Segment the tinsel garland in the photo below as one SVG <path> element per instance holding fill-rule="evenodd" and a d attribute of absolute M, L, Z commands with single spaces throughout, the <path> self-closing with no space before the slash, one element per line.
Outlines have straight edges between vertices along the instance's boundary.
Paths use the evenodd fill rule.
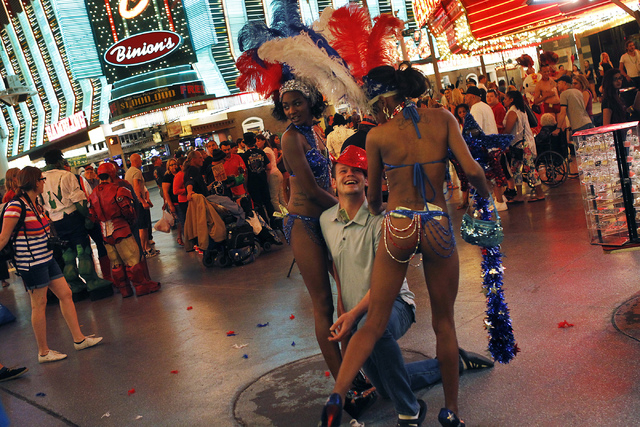
<path fill-rule="evenodd" d="M 489 350 L 494 360 L 503 363 L 509 363 L 519 350 L 515 341 L 508 307 L 504 299 L 503 280 L 504 268 L 502 264 L 502 254 L 499 246 L 482 248 L 483 260 L 481 264 L 483 281 L 483 287 L 487 304 L 486 316 L 484 320 L 485 328 L 489 335 Z M 489 200 L 483 198 L 476 194 L 474 198 L 476 213 L 484 220 L 492 220 L 492 211 L 489 207 Z"/>

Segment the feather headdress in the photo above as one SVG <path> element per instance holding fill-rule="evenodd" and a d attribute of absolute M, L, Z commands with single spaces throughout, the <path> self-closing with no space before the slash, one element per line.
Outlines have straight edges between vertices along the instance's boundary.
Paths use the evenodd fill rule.
<path fill-rule="evenodd" d="M 550 51 L 546 51 L 541 54 L 540 55 L 540 60 L 541 66 L 550 66 L 554 65 L 558 62 L 559 58 L 558 54 L 554 52 Z"/>
<path fill-rule="evenodd" d="M 516 59 L 516 63 L 521 66 L 527 68 L 532 67 L 534 66 L 534 62 L 530 55 L 526 54 L 524 54 L 517 58 Z"/>
<path fill-rule="evenodd" d="M 304 25 L 300 17 L 297 0 L 273 0 L 273 18 L 270 28 L 263 22 L 249 22 L 243 27 L 238 38 L 240 46 L 245 52 L 238 58 L 237 65 L 240 74 L 236 83 L 240 89 L 255 91 L 266 97 L 271 95 L 278 96 L 278 89 L 287 81 L 295 78 L 313 85 L 325 95 L 327 99 L 336 103 L 343 98 L 359 106 L 366 105 L 364 96 L 348 69 L 347 65 L 337 52 L 320 33 Z"/>
<path fill-rule="evenodd" d="M 363 7 L 354 4 L 350 4 L 336 10 L 331 14 L 328 24 L 328 28 L 333 38 L 332 45 L 340 55 L 347 63 L 354 77 L 360 81 L 370 70 L 376 67 L 393 63 L 393 37 L 404 25 L 402 21 L 389 14 L 383 14 L 375 18 L 375 22 L 372 27 L 369 12 Z"/>
<path fill-rule="evenodd" d="M 343 98 L 355 105 L 364 107 L 367 103 L 363 92 L 353 78 L 342 60 L 329 57 L 326 51 L 318 46 L 308 34 L 303 33 L 293 37 L 270 40 L 262 45 L 258 50 L 258 55 L 263 61 L 271 62 L 286 63 L 293 75 L 306 81 L 316 87 L 330 101 L 337 104 Z"/>

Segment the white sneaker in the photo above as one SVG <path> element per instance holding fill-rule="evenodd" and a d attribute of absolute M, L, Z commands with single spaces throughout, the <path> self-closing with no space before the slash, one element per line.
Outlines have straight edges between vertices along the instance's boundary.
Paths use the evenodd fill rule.
<path fill-rule="evenodd" d="M 38 355 L 38 359 L 39 363 L 45 363 L 58 361 L 67 358 L 67 355 L 53 350 L 49 350 L 49 352 L 45 355 L 44 356 Z"/>
<path fill-rule="evenodd" d="M 508 206 L 506 202 L 495 202 L 497 210 L 500 212 L 508 210 Z"/>
<path fill-rule="evenodd" d="M 82 342 L 78 343 L 74 342 L 74 346 L 77 351 L 85 349 L 91 347 L 95 346 L 103 340 L 103 337 L 94 337 L 94 335 L 90 335 L 92 336 L 87 336 Z"/>

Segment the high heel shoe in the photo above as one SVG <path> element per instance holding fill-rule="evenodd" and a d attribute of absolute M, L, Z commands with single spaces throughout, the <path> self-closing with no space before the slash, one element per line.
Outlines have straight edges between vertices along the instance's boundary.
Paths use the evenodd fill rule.
<path fill-rule="evenodd" d="M 455 413 L 445 408 L 442 408 L 438 416 L 438 420 L 442 426 L 447 427 L 454 427 L 465 426 L 465 423 L 457 417 Z"/>
<path fill-rule="evenodd" d="M 342 399 L 340 395 L 336 393 L 331 394 L 324 407 L 321 418 L 321 426 L 324 427 L 340 426 L 343 407 Z"/>

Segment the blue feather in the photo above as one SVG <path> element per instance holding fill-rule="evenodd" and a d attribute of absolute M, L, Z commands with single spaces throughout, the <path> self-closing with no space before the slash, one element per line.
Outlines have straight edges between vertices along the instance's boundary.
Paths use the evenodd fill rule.
<path fill-rule="evenodd" d="M 250 21 L 243 26 L 238 35 L 238 41 L 240 50 L 244 52 L 251 49 L 256 49 L 269 40 L 280 37 L 285 37 L 286 35 L 275 29 L 267 27 L 266 23 L 263 21 Z"/>
<path fill-rule="evenodd" d="M 298 0 L 274 0 L 271 2 L 272 18 L 271 29 L 279 31 L 287 36 L 294 36 L 300 33 L 300 28 L 306 28 L 302 22 L 299 9 Z"/>

